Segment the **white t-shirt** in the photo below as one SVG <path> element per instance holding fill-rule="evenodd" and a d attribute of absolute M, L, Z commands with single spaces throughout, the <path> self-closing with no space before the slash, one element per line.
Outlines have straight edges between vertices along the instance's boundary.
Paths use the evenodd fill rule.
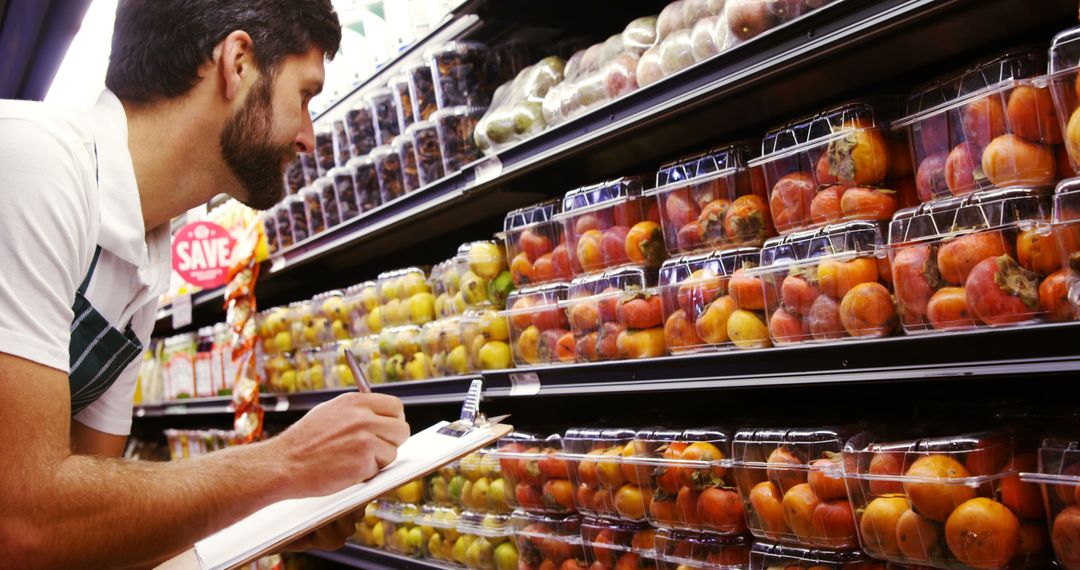
<path fill-rule="evenodd" d="M 0 100 L 0 351 L 67 372 L 69 368 L 69 342 L 75 292 L 87 274 L 97 244 L 103 248 L 86 294 L 88 301 L 120 331 L 130 322 L 140 341 L 147 347 L 154 323 L 157 301 L 168 285 L 170 270 L 170 237 L 168 223 L 146 233 L 131 156 L 127 144 L 127 119 L 119 99 L 106 89 L 93 108 L 81 114 L 33 102 Z M 137 358 L 102 396 L 73 418 L 80 423 L 109 434 L 126 435 L 130 432 L 133 392 L 140 362 Z"/>

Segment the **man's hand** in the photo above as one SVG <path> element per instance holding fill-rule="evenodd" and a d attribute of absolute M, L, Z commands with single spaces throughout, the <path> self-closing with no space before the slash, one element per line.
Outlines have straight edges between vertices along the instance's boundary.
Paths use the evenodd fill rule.
<path fill-rule="evenodd" d="M 349 392 L 317 406 L 291 427 L 268 442 L 277 449 L 292 474 L 291 481 L 296 496 L 319 496 L 336 492 L 348 486 L 371 478 L 396 458 L 397 449 L 410 435 L 409 425 L 405 422 L 403 404 L 398 398 L 384 394 Z"/>

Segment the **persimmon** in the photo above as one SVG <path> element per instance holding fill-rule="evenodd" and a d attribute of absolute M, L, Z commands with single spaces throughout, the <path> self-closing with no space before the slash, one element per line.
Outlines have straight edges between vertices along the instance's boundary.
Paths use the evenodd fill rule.
<path fill-rule="evenodd" d="M 974 175 L 981 162 L 980 149 L 969 142 L 964 142 L 953 148 L 947 156 L 945 164 L 945 182 L 948 189 L 953 195 L 957 196 L 971 192 L 977 189 L 978 183 Z"/>
<path fill-rule="evenodd" d="M 676 235 L 676 248 L 681 251 L 695 248 L 701 244 L 702 240 L 696 220 L 695 221 L 684 225 L 679 228 Z"/>
<path fill-rule="evenodd" d="M 840 313 L 841 321 L 848 335 L 853 337 L 868 336 L 885 336 L 891 333 L 896 327 L 896 314 L 891 295 L 884 286 L 876 282 L 858 284 L 845 295 L 840 306 Z"/>
<path fill-rule="evenodd" d="M 659 296 L 643 292 L 620 300 L 617 306 L 617 320 L 629 329 L 643 329 L 660 326 L 663 322 L 662 302 Z"/>
<path fill-rule="evenodd" d="M 739 268 L 732 275 L 728 283 L 728 290 L 732 299 L 740 309 L 753 310 L 764 310 L 766 305 L 766 292 L 761 277 L 747 276 L 745 268 Z M 775 301 L 771 298 L 770 303 Z"/>
<path fill-rule="evenodd" d="M 800 484 L 806 483 L 806 472 L 799 469 L 804 463 L 786 447 L 780 446 L 770 452 L 766 460 L 768 478 L 777 484 L 782 493 L 786 493 L 790 488 Z"/>
<path fill-rule="evenodd" d="M 884 221 L 890 220 L 898 208 L 899 203 L 896 190 L 858 186 L 847 189 L 841 197 L 840 208 L 843 215 L 846 219 L 854 219 Z"/>
<path fill-rule="evenodd" d="M 979 148 L 984 148 L 996 137 L 1005 134 L 1007 129 L 1005 110 L 1001 95 L 993 94 L 976 100 L 964 106 L 961 112 L 961 120 L 966 140 L 972 142 Z"/>
<path fill-rule="evenodd" d="M 601 268 L 611 267 L 629 262 L 627 246 L 630 228 L 622 225 L 617 225 L 604 230 L 600 244 L 602 259 Z M 642 240 L 644 246 L 645 236 L 654 237 L 651 233 L 646 232 L 638 235 Z M 660 246 L 662 249 L 662 235 L 660 235 Z M 644 263 L 644 252 L 641 257 Z"/>
<path fill-rule="evenodd" d="M 643 221 L 634 225 L 626 235 L 624 245 L 626 256 L 631 262 L 649 267 L 658 267 L 666 259 L 667 255 L 662 229 L 658 223 L 651 221 Z"/>
<path fill-rule="evenodd" d="M 934 293 L 927 306 L 927 320 L 933 328 L 940 330 L 963 328 L 974 326 L 975 322 L 968 308 L 966 293 L 964 287 L 944 287 Z"/>
<path fill-rule="evenodd" d="M 845 335 L 840 312 L 840 304 L 830 296 L 823 294 L 815 300 L 807 316 L 805 317 L 814 340 L 828 340 L 841 338 Z"/>
<path fill-rule="evenodd" d="M 619 488 L 614 497 L 614 505 L 615 509 L 621 516 L 631 520 L 639 520 L 644 518 L 644 499 L 642 490 L 639 486 L 628 483 Z"/>
<path fill-rule="evenodd" d="M 577 339 L 575 343 L 575 353 L 578 360 L 585 362 L 592 362 L 598 360 L 599 356 L 597 350 L 598 334 L 595 332 L 590 332 Z"/>
<path fill-rule="evenodd" d="M 1080 569 L 1080 506 L 1069 506 L 1056 515 L 1053 520 L 1050 540 L 1059 563 L 1068 570 Z"/>
<path fill-rule="evenodd" d="M 815 166 L 815 175 L 818 185 L 825 186 L 836 184 L 837 180 L 836 176 L 830 173 L 829 154 L 828 152 L 821 152 Z"/>
<path fill-rule="evenodd" d="M 727 473 L 727 468 L 720 462 L 725 458 L 725 454 L 714 444 L 706 441 L 697 441 L 689 444 L 682 452 L 681 459 L 688 461 L 698 461 L 707 463 L 707 467 L 703 467 L 698 473 L 698 479 L 694 478 L 694 469 L 681 468 L 679 481 L 681 485 L 699 485 L 712 479 L 723 480 Z"/>
<path fill-rule="evenodd" d="M 800 318 L 791 314 L 783 308 L 779 308 L 769 317 L 769 332 L 774 343 L 780 344 L 806 341 L 810 336 L 809 330 Z"/>
<path fill-rule="evenodd" d="M 669 316 L 665 322 L 664 328 L 665 344 L 673 351 L 696 347 L 702 344 L 702 339 L 698 336 L 695 324 L 687 318 L 685 313 L 682 309 L 678 309 Z"/>
<path fill-rule="evenodd" d="M 790 273 L 782 280 L 780 291 L 780 298 L 785 310 L 794 315 L 807 315 L 814 301 L 822 293 L 816 281 L 812 282 L 802 275 L 795 273 Z"/>
<path fill-rule="evenodd" d="M 1049 88 L 1030 85 L 1017 85 L 1009 95 L 1006 111 L 1009 124 L 1012 132 L 1032 142 L 1038 142 L 1048 144 L 1058 144 L 1062 142 L 1062 137 Z"/>
<path fill-rule="evenodd" d="M 670 499 L 660 500 L 654 497 L 649 506 L 649 515 L 651 519 L 662 523 L 673 524 L 681 522 L 676 515 L 676 503 L 674 499 Z"/>
<path fill-rule="evenodd" d="M 880 128 L 863 126 L 856 122 L 848 122 L 843 125 L 843 136 L 830 141 L 828 149 L 830 173 L 834 174 L 839 182 L 844 184 L 861 186 L 878 184 L 884 181 L 888 173 L 889 161 L 889 149 L 888 144 Z"/>
<path fill-rule="evenodd" d="M 1055 162 L 1057 166 L 1057 178 L 1062 180 L 1077 176 L 1078 174 L 1073 167 L 1065 145 L 1061 144 L 1054 146 L 1055 156 Z"/>
<path fill-rule="evenodd" d="M 643 442 L 639 440 L 634 440 L 625 445 L 621 454 L 623 460 L 619 464 L 625 479 L 631 483 L 640 487 L 648 484 L 652 469 L 650 466 L 643 464 L 637 464 L 625 460 L 632 457 L 645 455 L 646 451 Z"/>
<path fill-rule="evenodd" d="M 525 252 L 521 252 L 514 257 L 510 265 L 510 271 L 514 284 L 519 287 L 534 282 L 534 267 L 528 256 Z"/>
<path fill-rule="evenodd" d="M 788 525 L 800 540 L 812 544 L 816 535 L 814 527 L 813 512 L 821 502 L 807 483 L 801 483 L 790 488 L 784 495 L 782 501 L 786 521 Z"/>
<path fill-rule="evenodd" d="M 965 293 L 969 310 L 981 321 L 989 325 L 998 325 L 1022 322 L 1032 318 L 1039 310 L 1038 283 L 1038 276 L 1032 272 L 1022 268 L 1008 254 L 997 257 L 983 260 L 972 269 L 965 283 Z"/>
<path fill-rule="evenodd" d="M 679 308 L 683 310 L 688 317 L 695 318 L 703 312 L 709 303 L 724 293 L 726 289 L 725 280 L 714 271 L 708 268 L 695 270 L 688 278 L 679 283 L 677 291 L 677 299 Z"/>
<path fill-rule="evenodd" d="M 677 518 L 687 525 L 696 526 L 700 524 L 700 517 L 698 511 L 698 503 L 699 493 L 691 486 L 682 486 L 676 496 L 676 514 Z"/>
<path fill-rule="evenodd" d="M 815 195 L 810 205 L 810 217 L 814 224 L 825 224 L 842 219 L 843 215 L 841 208 L 841 199 L 847 187 L 838 185 L 834 185 L 823 189 Z"/>
<path fill-rule="evenodd" d="M 745 532 L 746 526 L 743 505 L 737 493 L 729 489 L 710 487 L 703 490 L 697 498 L 697 512 L 702 525 L 718 532 L 735 534 Z"/>
<path fill-rule="evenodd" d="M 589 299 L 589 300 L 574 301 L 568 312 L 570 323 L 575 329 L 580 331 L 597 329 L 600 324 L 600 310 L 599 305 L 596 300 Z"/>
<path fill-rule="evenodd" d="M 833 476 L 828 472 L 835 467 L 835 462 L 829 459 L 822 458 L 810 462 L 809 466 L 808 483 L 819 498 L 824 501 L 847 498 L 847 490 L 842 476 Z"/>
<path fill-rule="evenodd" d="M 1021 522 L 1020 527 L 1020 541 L 1018 547 L 1018 553 L 1021 555 L 1037 556 L 1042 554 L 1050 543 L 1044 520 L 1037 522 Z"/>
<path fill-rule="evenodd" d="M 1024 482 L 1020 478 L 1016 473 L 1037 471 L 1037 457 L 1035 453 L 1030 452 L 1015 455 L 1002 469 L 1007 472 L 1017 472 L 1002 479 L 999 484 L 999 489 L 1001 502 L 1020 518 L 1027 519 L 1042 520 L 1046 513 L 1042 498 L 1041 490 L 1037 484 Z"/>
<path fill-rule="evenodd" d="M 997 231 L 969 233 L 950 240 L 943 243 L 937 252 L 937 262 L 940 275 L 948 283 L 958 285 L 964 285 L 971 270 L 981 261 L 1009 253 L 1009 245 L 1003 235 Z"/>
<path fill-rule="evenodd" d="M 907 501 L 901 497 L 878 497 L 871 501 L 862 511 L 859 522 L 860 537 L 866 550 L 875 556 L 895 556 L 899 554 L 897 526 L 901 517 L 908 509 Z"/>
<path fill-rule="evenodd" d="M 918 168 L 915 178 L 916 189 L 919 199 L 924 202 L 932 200 L 936 197 L 949 194 L 949 187 L 946 181 L 946 166 L 949 155 L 948 151 L 941 151 L 929 155 L 923 159 Z"/>
<path fill-rule="evenodd" d="M 663 202 L 665 216 L 672 226 L 679 228 L 689 223 L 696 221 L 700 212 L 700 209 L 696 202 L 690 197 L 687 190 L 674 190 L 667 195 Z"/>
<path fill-rule="evenodd" d="M 564 279 L 568 280 L 572 275 L 572 267 L 570 259 L 570 251 L 568 247 L 565 243 L 561 243 L 560 245 L 556 246 L 551 255 L 551 265 L 553 278 Z M 534 273 L 537 269 L 536 264 L 534 264 Z"/>
<path fill-rule="evenodd" d="M 563 278 L 566 276 L 556 275 L 555 267 L 552 261 L 553 257 L 553 253 L 548 253 L 540 256 L 536 259 L 532 266 L 532 282 L 537 283 L 544 283 L 552 281 L 558 278 Z"/>
<path fill-rule="evenodd" d="M 857 537 L 852 509 L 849 501 L 845 498 L 827 501 L 823 500 L 814 508 L 812 519 L 814 536 L 813 543 L 831 548 L 844 548 L 857 546 Z"/>
<path fill-rule="evenodd" d="M 576 250 L 576 259 L 580 267 L 587 271 L 595 271 L 605 267 L 604 257 L 601 247 L 601 241 L 605 234 L 599 230 L 594 229 L 590 229 L 579 236 L 577 241 Z"/>
<path fill-rule="evenodd" d="M 900 314 L 906 322 L 921 322 L 926 316 L 929 302 L 936 289 L 940 287 L 940 276 L 929 245 L 913 245 L 900 248 L 896 251 L 892 263 L 894 278 L 894 287 Z"/>
<path fill-rule="evenodd" d="M 983 173 L 991 183 L 999 187 L 1011 185 L 1036 185 L 1049 184 L 1053 182 L 1057 171 L 1053 149 L 1046 145 L 1030 142 L 1011 133 L 995 138 L 983 151 L 981 163 Z"/>
<path fill-rule="evenodd" d="M 1048 228 L 1032 227 L 1020 232 L 1017 238 L 1017 260 L 1022 267 L 1045 276 L 1061 268 L 1061 255 L 1058 244 L 1057 236 Z"/>
<path fill-rule="evenodd" d="M 818 264 L 817 275 L 818 283 L 823 293 L 837 300 L 841 299 L 854 287 L 863 283 L 876 283 L 878 279 L 878 272 L 875 259 L 868 257 L 859 257 L 844 261 L 828 259 L 823 260 Z"/>
<path fill-rule="evenodd" d="M 794 172 L 781 177 L 772 188 L 770 195 L 769 205 L 775 228 L 782 233 L 804 226 L 809 219 L 809 209 L 817 190 L 817 183 L 812 175 L 804 172 Z"/>
<path fill-rule="evenodd" d="M 753 486 L 748 495 L 751 506 L 766 535 L 774 537 L 789 534 L 791 530 L 785 519 L 781 493 L 776 484 L 770 481 L 765 481 Z"/>
<path fill-rule="evenodd" d="M 543 496 L 545 503 L 554 507 L 559 507 L 563 509 L 573 509 L 574 505 L 573 501 L 574 489 L 571 483 L 566 479 L 552 479 L 545 482 L 542 488 Z"/>
<path fill-rule="evenodd" d="M 733 298 L 729 295 L 725 295 L 710 303 L 706 310 L 695 322 L 695 330 L 701 340 L 709 344 L 724 344 L 730 342 L 730 338 L 728 334 L 727 324 L 730 317 L 738 308 Z"/>
<path fill-rule="evenodd" d="M 971 567 L 979 569 L 995 569 L 1005 567 L 1016 555 L 1019 549 L 1020 535 L 1019 522 L 1014 514 L 1001 503 L 987 498 L 979 497 L 960 504 L 949 516 L 945 526 L 946 542 L 950 551 L 957 560 Z"/>
<path fill-rule="evenodd" d="M 530 310 L 534 304 L 534 300 L 530 297 L 524 296 L 515 300 L 511 307 L 510 323 L 517 329 L 524 329 L 532 324 L 532 320 L 533 312 Z"/>
<path fill-rule="evenodd" d="M 975 497 L 975 489 L 963 483 L 954 480 L 968 478 L 971 474 L 963 465 L 948 455 L 938 454 L 931 454 L 919 458 L 909 467 L 905 475 L 912 480 L 904 481 L 903 486 L 913 508 L 922 515 L 939 522 L 945 521 L 958 505 Z M 929 482 L 933 480 L 940 482 Z"/>
<path fill-rule="evenodd" d="M 1059 269 L 1042 281 L 1039 286 L 1039 310 L 1045 313 L 1044 318 L 1050 322 L 1060 322 L 1074 319 L 1074 310 L 1068 298 L 1070 273 L 1065 269 Z"/>
<path fill-rule="evenodd" d="M 868 474 L 882 476 L 900 476 L 903 472 L 903 452 L 881 451 L 874 454 L 868 466 Z M 875 479 L 869 482 L 870 493 L 876 496 L 891 495 L 898 495 L 904 493 L 902 483 L 898 480 Z"/>
<path fill-rule="evenodd" d="M 681 474 L 683 468 L 667 465 L 663 465 L 656 468 L 654 481 L 658 489 L 662 494 L 675 495 L 678 491 L 680 486 Z M 662 448 L 661 457 L 671 460 L 681 460 L 683 451 L 687 448 L 687 442 L 676 442 L 666 443 Z"/>
<path fill-rule="evenodd" d="M 615 445 L 603 451 L 597 461 L 598 465 L 597 471 L 599 483 L 604 487 L 611 489 L 615 489 L 619 488 L 627 482 L 621 469 L 618 462 L 618 458 L 623 454 L 624 445 Z"/>
<path fill-rule="evenodd" d="M 747 194 L 735 199 L 725 213 L 723 225 L 727 240 L 735 244 L 744 245 L 760 245 L 774 232 L 766 203 L 762 197 L 754 194 Z"/>
<path fill-rule="evenodd" d="M 725 237 L 724 228 L 724 221 L 728 210 L 732 204 L 730 200 L 720 198 L 712 201 L 706 204 L 702 209 L 697 220 L 699 235 L 703 241 L 711 243 L 723 241 Z"/>

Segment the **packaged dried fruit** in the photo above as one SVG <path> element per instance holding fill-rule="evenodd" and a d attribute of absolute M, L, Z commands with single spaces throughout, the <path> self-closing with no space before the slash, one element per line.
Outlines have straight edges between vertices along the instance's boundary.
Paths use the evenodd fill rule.
<path fill-rule="evenodd" d="M 898 331 L 897 309 L 892 294 L 892 277 L 885 245 L 879 225 L 874 222 L 847 222 L 770 239 L 761 250 L 761 266 L 747 271 L 747 276 L 759 278 L 764 285 L 764 300 L 770 336 L 776 345 L 804 342 L 890 336 Z"/>
<path fill-rule="evenodd" d="M 473 135 L 474 129 L 478 121 L 483 114 L 485 108 L 477 107 L 457 106 L 459 107 L 443 108 L 432 115 L 431 120 L 435 125 L 439 141 L 444 171 L 448 174 L 456 172 L 466 165 L 480 158 L 482 154 L 476 145 Z"/>
<path fill-rule="evenodd" d="M 450 506 L 435 506 L 430 504 L 422 506 L 415 521 L 421 531 L 421 538 L 420 549 L 422 558 L 444 566 L 457 567 L 461 565 L 454 559 L 454 548 L 459 538 L 464 546 L 465 541 L 456 528 L 461 514 L 454 508 Z M 468 549 L 462 548 L 462 552 Z"/>
<path fill-rule="evenodd" d="M 465 552 L 464 563 L 469 570 L 487 570 L 513 562 L 512 568 L 517 568 L 518 553 L 515 544 L 511 539 L 512 531 L 509 522 L 509 515 L 485 514 L 466 511 L 459 518 L 457 529 L 468 545 Z"/>
<path fill-rule="evenodd" d="M 406 65 L 403 73 L 408 77 L 409 96 L 413 107 L 413 115 L 416 122 L 429 120 L 431 114 L 438 110 L 438 105 L 435 95 L 435 89 L 432 79 L 431 67 L 426 62 L 416 61 Z"/>
<path fill-rule="evenodd" d="M 471 370 L 492 370 L 513 368 L 512 351 L 509 344 L 509 327 L 508 320 L 502 312 L 489 307 L 489 309 L 467 309 L 460 318 L 462 334 L 462 341 L 465 346 Z"/>
<path fill-rule="evenodd" d="M 474 137 L 479 148 L 486 153 L 493 153 L 517 141 L 526 139 L 546 129 L 547 124 L 542 111 L 543 100 L 550 89 L 562 81 L 565 62 L 557 56 L 549 56 L 526 68 L 511 81 L 500 86 L 496 90 L 489 108 L 477 125 Z"/>
<path fill-rule="evenodd" d="M 400 134 L 399 124 L 397 118 L 393 92 L 388 88 L 384 88 L 373 91 L 363 99 L 371 115 L 375 133 L 375 139 L 378 145 L 389 145 L 394 137 Z"/>
<path fill-rule="evenodd" d="M 476 42 L 450 42 L 427 53 L 434 82 L 436 103 L 440 110 L 458 106 L 483 106 L 488 104 L 498 81 L 488 67 L 488 48 L 483 44 Z"/>
<path fill-rule="evenodd" d="M 1062 269 L 1049 274 L 1040 285 L 1040 307 L 1045 313 L 1045 320 L 1053 322 L 1080 318 L 1080 181 L 1072 179 L 1061 182 L 1055 192 L 1052 217 L 1053 223 L 1053 233 L 1057 240 L 1057 247 L 1061 257 Z"/>
<path fill-rule="evenodd" d="M 512 513 L 510 521 L 519 557 L 519 565 L 514 568 L 530 568 L 583 569 L 588 567 L 582 545 L 580 531 L 581 518 L 575 515 L 558 515 L 536 514 L 517 510 Z"/>
<path fill-rule="evenodd" d="M 371 109 L 364 103 L 357 107 L 345 112 L 345 125 L 348 136 L 351 156 L 355 158 L 368 154 L 377 144 L 374 122 L 372 116 Z"/>
<path fill-rule="evenodd" d="M 279 244 L 281 249 L 285 249 L 290 247 L 295 243 L 293 233 L 291 212 L 288 203 L 290 198 L 286 196 L 286 199 L 274 206 L 271 211 L 275 219 L 278 230 Z"/>
<path fill-rule="evenodd" d="M 763 140 L 761 156 L 749 162 L 750 167 L 762 167 L 769 196 L 769 207 L 776 230 L 782 234 L 846 220 L 888 221 L 896 210 L 916 203 L 910 155 L 898 133 L 888 127 L 888 120 L 899 114 L 899 101 L 890 97 L 876 100 L 862 100 L 850 102 L 803 119 L 797 120 L 769 131 Z"/>
<path fill-rule="evenodd" d="M 325 176 L 328 171 L 336 166 L 336 160 L 334 152 L 334 147 L 333 130 L 331 126 L 323 126 L 316 130 L 315 135 L 315 154 L 318 177 Z"/>
<path fill-rule="evenodd" d="M 318 194 L 320 207 L 324 220 L 325 228 L 333 227 L 340 224 L 342 220 L 341 211 L 338 200 L 334 181 L 330 176 L 318 178 L 313 186 Z"/>
<path fill-rule="evenodd" d="M 414 121 L 414 109 L 409 88 L 408 76 L 404 74 L 399 74 L 390 78 L 388 82 L 388 87 L 392 92 L 394 99 L 394 106 L 398 124 L 398 132 L 403 133 Z"/>
<path fill-rule="evenodd" d="M 565 300 L 568 287 L 566 282 L 555 282 L 516 290 L 510 294 L 504 314 L 510 325 L 510 339 L 515 363 L 517 367 L 546 364 L 573 363 L 576 359 L 574 335 L 570 332 L 567 317 L 559 302 Z"/>
<path fill-rule="evenodd" d="M 351 160 L 347 166 L 352 176 L 353 186 L 356 192 L 359 210 L 361 213 L 378 207 L 383 201 L 377 172 L 374 161 L 368 154 Z"/>
<path fill-rule="evenodd" d="M 517 209 L 508 213 L 504 221 L 504 232 L 507 254 L 510 261 L 510 269 L 515 285 L 521 287 L 526 285 L 568 280 L 572 277 L 569 248 L 564 237 L 562 224 L 555 219 L 560 207 L 559 200 L 553 200 Z"/>
<path fill-rule="evenodd" d="M 574 338 L 576 359 L 580 362 L 664 356 L 666 351 L 661 300 L 651 282 L 652 273 L 639 266 L 625 266 L 603 272 L 580 276 L 571 281 L 565 301 L 560 304 L 566 312 Z"/>
<path fill-rule="evenodd" d="M 499 462 L 506 484 L 506 490 L 510 505 L 527 512 L 554 515 L 564 515 L 577 513 L 574 502 L 574 487 L 570 480 L 568 460 L 559 455 L 563 448 L 561 435 L 555 434 L 546 437 L 528 433 L 516 432 L 500 441 L 496 450 L 491 453 Z"/>
<path fill-rule="evenodd" d="M 584 519 L 581 524 L 581 535 L 582 545 L 591 570 L 613 570 L 625 568 L 632 568 L 640 570 L 657 570 L 658 566 L 655 556 L 655 530 L 647 524 L 598 519 Z"/>
<path fill-rule="evenodd" d="M 655 542 L 656 556 L 663 570 L 747 570 L 750 566 L 750 556 L 752 540 L 746 535 L 728 536 L 660 528 L 656 533 Z"/>
<path fill-rule="evenodd" d="M 1046 319 L 1040 292 L 1046 295 L 1046 306 L 1060 309 L 1062 259 L 1050 220 L 1048 189 L 1018 187 L 983 191 L 929 203 L 897 213 L 889 228 L 889 251 L 899 313 L 906 332 L 911 333 L 969 328 L 977 326 L 998 326 L 1035 323 Z M 1055 280 L 1044 289 L 1040 286 L 1053 275 Z"/>
<path fill-rule="evenodd" d="M 992 569 L 1047 568 L 1048 562 L 1045 507 L 1038 485 L 1021 481 L 1019 474 L 1037 469 L 1037 453 L 1025 449 L 1006 431 L 994 431 L 947 437 L 894 442 L 881 440 L 870 433 L 859 434 L 845 445 L 843 459 L 862 548 L 871 556 L 904 564 L 919 564 L 952 569 Z"/>
<path fill-rule="evenodd" d="M 609 519 L 623 519 L 641 522 L 645 519 L 643 493 L 641 486 L 633 484 L 627 477 L 620 462 L 624 454 L 629 455 L 633 451 L 628 446 L 637 433 L 632 429 L 575 428 L 567 430 L 562 442 L 565 456 L 569 463 L 570 478 L 575 490 L 574 499 L 578 511 L 584 515 Z"/>
<path fill-rule="evenodd" d="M 1080 528 L 1080 478 L 1080 442 L 1068 439 L 1048 438 L 1042 442 L 1039 452 L 1037 473 L 1032 473 L 1030 462 L 1019 467 L 1025 471 L 1021 476 L 1021 482 L 1038 484 L 1042 489 L 1042 495 L 1047 510 L 1050 533 L 1050 541 L 1058 566 L 1067 570 L 1080 570 L 1080 551 L 1077 547 L 1078 528 Z M 1025 498 L 1030 498 L 1030 491 L 1022 484 L 1013 484 L 1017 491 L 1023 489 Z M 1020 497 L 1020 493 L 1014 493 L 1013 497 Z"/>
<path fill-rule="evenodd" d="M 263 228 L 263 232 L 266 241 L 268 253 L 273 254 L 280 249 L 281 246 L 278 237 L 278 228 L 277 223 L 273 209 L 260 213 L 260 220 Z"/>
<path fill-rule="evenodd" d="M 760 251 L 755 248 L 737 248 L 669 259 L 660 270 L 660 291 L 665 319 L 664 332 L 669 351 L 674 354 L 712 350 L 763 348 L 771 345 L 765 316 L 766 304 L 762 278 L 751 271 L 759 265 Z"/>
<path fill-rule="evenodd" d="M 743 429 L 736 433 L 733 440 L 734 476 L 747 513 L 747 523 L 754 537 L 812 548 L 851 549 L 859 547 L 851 504 L 845 484 L 841 452 L 851 434 L 848 429 L 823 427 L 807 429 Z"/>
<path fill-rule="evenodd" d="M 349 136 L 344 119 L 338 119 L 333 121 L 333 143 L 335 162 L 336 167 L 344 166 L 353 156 Z"/>
<path fill-rule="evenodd" d="M 305 208 L 308 225 L 308 235 L 313 236 L 326 230 L 326 221 L 321 201 L 322 194 L 320 188 L 326 180 L 323 178 L 318 178 L 316 183 L 303 189 L 298 196 L 301 198 Z M 294 216 L 294 224 L 296 223 Z"/>
<path fill-rule="evenodd" d="M 562 224 L 569 251 L 570 264 L 573 275 L 580 275 L 622 265 L 639 264 L 652 269 L 658 268 L 667 257 L 660 221 L 660 215 L 654 199 L 643 196 L 641 180 L 635 177 L 625 177 L 569 191 L 563 199 L 561 211 L 553 217 Z"/>
<path fill-rule="evenodd" d="M 299 156 L 286 167 L 284 177 L 285 187 L 288 194 L 296 194 L 306 183 L 304 176 L 303 168 Z"/>
<path fill-rule="evenodd" d="M 412 192 L 420 187 L 418 176 L 417 162 L 412 138 L 406 134 L 394 138 L 392 142 L 392 146 L 398 157 L 401 168 L 403 187 L 405 193 Z"/>
<path fill-rule="evenodd" d="M 781 568 L 785 570 L 884 570 L 885 564 L 869 558 L 859 550 L 836 550 L 818 549 L 756 541 L 751 549 L 749 567 L 753 570 L 771 570 Z"/>
<path fill-rule="evenodd" d="M 642 489 L 645 517 L 654 527 L 702 532 L 718 535 L 743 535 L 747 533 L 743 504 L 736 488 L 730 455 L 730 443 L 726 430 L 715 428 L 686 430 L 646 430 L 639 432 L 629 444 L 622 458 L 622 470 L 625 478 Z"/>
<path fill-rule="evenodd" d="M 445 174 L 437 126 L 433 122 L 425 120 L 412 124 L 406 133 L 412 140 L 412 144 L 415 154 L 417 180 L 420 186 L 425 186 L 442 178 Z"/>
<path fill-rule="evenodd" d="M 289 196 L 285 199 L 284 204 L 290 216 L 290 225 L 292 229 L 293 242 L 298 243 L 305 240 L 311 235 L 309 227 L 307 203 L 302 194 L 311 188 L 306 187 L 301 193 Z"/>
<path fill-rule="evenodd" d="M 382 204 L 389 202 L 404 195 L 405 191 L 400 158 L 391 145 L 387 144 L 375 148 L 369 155 L 374 164 L 376 176 L 379 185 Z"/>
<path fill-rule="evenodd" d="M 688 157 L 663 165 L 657 173 L 656 187 L 645 192 L 645 195 L 654 197 L 658 205 L 667 250 L 674 253 L 684 253 L 738 246 L 760 247 L 766 239 L 776 234 L 769 211 L 764 178 L 760 167 L 751 168 L 747 166 L 753 152 L 749 143 L 733 143 L 699 155 Z"/>
<path fill-rule="evenodd" d="M 313 152 L 299 154 L 304 180 L 304 186 L 311 185 L 318 176 L 319 176 L 315 153 Z"/>
<path fill-rule="evenodd" d="M 333 188 L 336 193 L 340 222 L 348 221 L 360 215 L 361 211 L 360 200 L 354 181 L 353 173 L 349 166 L 332 168 L 327 177 L 332 181 Z"/>

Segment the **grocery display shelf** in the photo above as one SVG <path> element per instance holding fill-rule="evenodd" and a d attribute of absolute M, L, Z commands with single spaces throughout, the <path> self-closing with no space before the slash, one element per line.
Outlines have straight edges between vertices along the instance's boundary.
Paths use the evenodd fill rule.
<path fill-rule="evenodd" d="M 418 559 L 348 543 L 341 549 L 334 551 L 326 551 L 316 550 L 306 552 L 308 554 L 349 567 L 367 570 L 442 570 L 447 567 Z"/>
<path fill-rule="evenodd" d="M 212 289 L 199 291 L 191 295 L 192 315 L 192 327 L 213 324 L 224 319 L 223 286 Z M 154 334 L 158 335 L 172 330 L 173 305 L 170 304 L 157 309 Z M 190 327 L 184 327 L 180 330 Z"/>

